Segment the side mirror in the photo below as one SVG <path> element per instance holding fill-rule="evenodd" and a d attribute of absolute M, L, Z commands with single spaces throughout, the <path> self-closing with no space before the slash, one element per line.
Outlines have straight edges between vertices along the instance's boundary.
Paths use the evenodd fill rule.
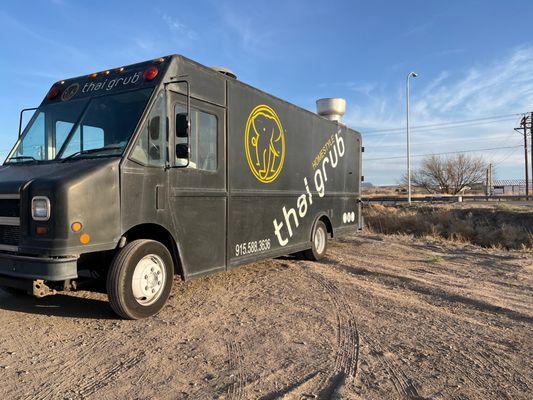
<path fill-rule="evenodd" d="M 188 160 L 189 156 L 189 152 L 188 145 L 186 144 L 177 144 L 176 147 L 176 158 L 179 159 L 184 159 Z"/>
<path fill-rule="evenodd" d="M 184 113 L 181 113 L 176 115 L 176 137 L 181 138 L 188 138 L 189 136 L 190 124 L 189 125 L 188 115 Z"/>
<path fill-rule="evenodd" d="M 154 116 L 149 122 L 149 131 L 150 139 L 153 141 L 158 141 L 160 137 L 160 117 L 158 116 Z"/>
<path fill-rule="evenodd" d="M 19 120 L 19 128 L 18 133 L 19 139 L 22 135 L 23 130 L 22 132 L 23 117 L 24 113 L 28 111 L 34 111 L 39 109 L 37 108 L 27 108 L 21 110 Z"/>
<path fill-rule="evenodd" d="M 153 144 L 150 146 L 149 153 L 150 160 L 159 161 L 161 158 L 161 151 L 159 147 L 159 146 Z"/>

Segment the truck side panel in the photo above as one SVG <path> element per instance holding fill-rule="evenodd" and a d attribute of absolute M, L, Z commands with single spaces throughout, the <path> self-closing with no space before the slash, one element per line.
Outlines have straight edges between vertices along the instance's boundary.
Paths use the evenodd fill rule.
<path fill-rule="evenodd" d="M 334 231 L 350 228 L 354 230 L 358 227 L 359 211 L 357 200 L 359 193 L 361 140 L 358 133 L 235 81 L 228 81 L 228 178 L 229 186 L 228 235 L 228 267 L 234 266 L 265 258 L 309 248 L 312 228 L 317 218 L 326 215 L 331 222 Z"/>

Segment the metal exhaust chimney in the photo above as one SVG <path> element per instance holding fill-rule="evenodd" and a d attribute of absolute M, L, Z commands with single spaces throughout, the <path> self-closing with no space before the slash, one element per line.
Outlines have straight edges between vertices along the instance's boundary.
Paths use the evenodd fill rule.
<path fill-rule="evenodd" d="M 335 121 L 341 123 L 341 117 L 345 114 L 346 110 L 346 100 L 342 98 L 323 98 L 316 101 L 317 110 L 317 114 L 330 120 Z"/>

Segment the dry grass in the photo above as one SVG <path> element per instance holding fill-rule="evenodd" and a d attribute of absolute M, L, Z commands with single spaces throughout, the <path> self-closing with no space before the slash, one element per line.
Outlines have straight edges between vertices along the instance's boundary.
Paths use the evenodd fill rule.
<path fill-rule="evenodd" d="M 434 206 L 420 205 L 408 207 L 385 206 L 377 204 L 365 206 L 365 222 L 370 230 L 377 233 L 390 234 L 405 234 L 420 237 L 427 237 L 442 238 L 455 241 L 467 242 L 485 247 L 493 247 L 511 249 L 533 250 L 533 213 L 530 208 L 509 206 L 481 207 L 457 207 L 452 205 Z"/>

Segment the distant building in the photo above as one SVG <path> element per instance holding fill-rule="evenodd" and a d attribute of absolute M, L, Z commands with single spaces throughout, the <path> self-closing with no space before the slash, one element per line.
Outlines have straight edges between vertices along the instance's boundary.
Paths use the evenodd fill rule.
<path fill-rule="evenodd" d="M 522 195 L 526 194 L 526 190 L 525 179 L 505 179 L 501 180 L 494 180 L 491 193 L 495 195 Z M 533 182 L 530 180 L 529 185 L 530 193 L 533 188 Z"/>

